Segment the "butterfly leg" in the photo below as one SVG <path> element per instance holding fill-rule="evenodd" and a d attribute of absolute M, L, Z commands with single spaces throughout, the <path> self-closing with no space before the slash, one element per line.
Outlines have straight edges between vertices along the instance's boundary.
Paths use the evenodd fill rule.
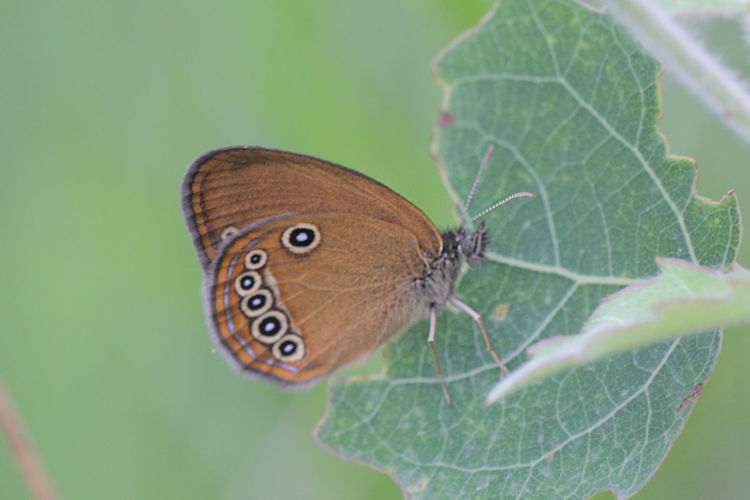
<path fill-rule="evenodd" d="M 509 372 L 507 368 L 499 358 L 493 348 L 487 331 L 480 314 L 475 311 L 467 305 L 454 297 L 450 297 L 450 302 L 473 318 L 472 319 L 477 322 L 483 334 L 486 345 L 488 350 L 491 354 L 496 362 L 507 375 Z"/>
<path fill-rule="evenodd" d="M 437 314 L 433 305 L 430 309 L 430 321 L 428 341 L 435 363 L 445 397 L 447 401 L 448 405 L 452 405 L 452 400 L 448 391 L 439 361 L 436 352 L 434 345 L 434 340 Z"/>

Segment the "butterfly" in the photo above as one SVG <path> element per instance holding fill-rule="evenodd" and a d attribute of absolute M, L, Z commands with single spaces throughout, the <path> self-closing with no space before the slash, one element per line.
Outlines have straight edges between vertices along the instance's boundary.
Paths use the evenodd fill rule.
<path fill-rule="evenodd" d="M 482 222 L 475 231 L 464 226 L 441 233 L 419 208 L 381 183 L 348 168 L 305 155 L 257 147 L 230 147 L 210 151 L 196 158 L 189 167 L 182 184 L 182 208 L 204 275 L 205 311 L 209 327 L 222 351 L 241 370 L 290 387 L 312 384 L 339 368 L 357 361 L 398 334 L 417 319 L 430 318 L 428 339 L 446 400 L 451 401 L 434 346 L 436 317 L 448 302 L 470 315 L 480 326 L 488 349 L 500 367 L 507 371 L 494 350 L 480 315 L 453 295 L 463 261 L 474 267 L 481 262 L 490 238 Z M 492 206 L 477 217 L 511 199 L 534 194 L 521 191 Z M 472 190 L 471 198 L 492 150 L 488 151 Z"/>

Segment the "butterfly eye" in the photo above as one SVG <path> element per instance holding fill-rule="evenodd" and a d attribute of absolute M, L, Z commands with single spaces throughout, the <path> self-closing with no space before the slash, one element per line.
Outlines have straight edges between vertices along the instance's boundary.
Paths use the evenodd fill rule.
<path fill-rule="evenodd" d="M 262 280 L 260 274 L 255 271 L 248 271 L 238 275 L 235 279 L 235 289 L 238 294 L 243 297 L 250 294 L 260 287 Z"/>
<path fill-rule="evenodd" d="M 265 313 L 253 322 L 251 326 L 251 333 L 254 338 L 263 343 L 267 344 L 271 344 L 275 342 L 285 334 L 288 328 L 288 322 L 286 316 L 280 311 L 276 310 L 272 310 Z"/>
<path fill-rule="evenodd" d="M 256 292 L 246 296 L 240 301 L 240 307 L 243 313 L 246 317 L 251 318 L 259 316 L 266 312 L 273 304 L 272 294 L 266 289 L 258 289 Z"/>
<path fill-rule="evenodd" d="M 305 355 L 305 346 L 301 337 L 295 334 L 288 334 L 279 339 L 272 347 L 272 354 L 281 361 L 300 361 Z"/>
<path fill-rule="evenodd" d="M 247 254 L 244 261 L 246 269 L 254 270 L 259 269 L 263 267 L 267 261 L 268 255 L 264 250 L 260 249 L 254 249 Z"/>
<path fill-rule="evenodd" d="M 281 239 L 281 243 L 283 247 L 296 254 L 305 254 L 313 250 L 320 242 L 320 233 L 318 229 L 315 225 L 307 223 L 300 223 L 286 229 L 282 234 Z"/>

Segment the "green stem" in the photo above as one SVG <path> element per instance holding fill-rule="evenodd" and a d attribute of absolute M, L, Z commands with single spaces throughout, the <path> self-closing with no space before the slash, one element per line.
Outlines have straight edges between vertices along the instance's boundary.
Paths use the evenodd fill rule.
<path fill-rule="evenodd" d="M 641 42 L 663 62 L 667 70 L 677 75 L 684 85 L 700 98 L 734 131 L 746 142 L 750 143 L 750 97 L 743 85 L 730 70 L 721 65 L 717 60 L 671 17 L 658 7 L 653 0 L 605 0 L 608 10 L 632 31 Z"/>

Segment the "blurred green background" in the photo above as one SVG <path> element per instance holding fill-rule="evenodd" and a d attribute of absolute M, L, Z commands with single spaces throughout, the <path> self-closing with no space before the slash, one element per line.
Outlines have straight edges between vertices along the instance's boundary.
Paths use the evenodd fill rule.
<path fill-rule="evenodd" d="M 401 490 L 385 475 L 330 455 L 314 444 L 310 431 L 325 409 L 325 384 L 304 392 L 291 392 L 236 375 L 214 349 L 204 323 L 200 293 L 201 272 L 183 224 L 178 189 L 187 163 L 207 149 L 234 144 L 264 145 L 319 156 L 357 169 L 387 184 L 423 208 L 441 227 L 451 224 L 449 203 L 429 154 L 429 137 L 442 97 L 429 66 L 436 53 L 489 9 L 491 0 L 272 1 L 188 2 L 13 2 L 0 5 L 0 91 L 2 171 L 0 190 L 2 276 L 0 282 L 0 371 L 62 496 L 69 499 L 134 498 L 399 499 Z M 674 449 L 638 498 L 741 498 L 750 490 L 750 400 L 747 389 L 750 331 L 730 329 L 715 372 Z M 674 153 L 697 158 L 701 170 L 699 192 L 716 200 L 732 187 L 737 190 L 744 214 L 750 214 L 750 150 L 666 74 L 662 80 L 665 111 L 662 127 Z M 746 46 L 734 21 L 692 21 L 722 59 L 750 78 Z M 0 445 L 0 499 L 29 498 L 5 442 Z M 379 371 L 378 355 L 357 372 Z M 744 247 L 739 261 L 750 268 L 750 252 Z"/>

